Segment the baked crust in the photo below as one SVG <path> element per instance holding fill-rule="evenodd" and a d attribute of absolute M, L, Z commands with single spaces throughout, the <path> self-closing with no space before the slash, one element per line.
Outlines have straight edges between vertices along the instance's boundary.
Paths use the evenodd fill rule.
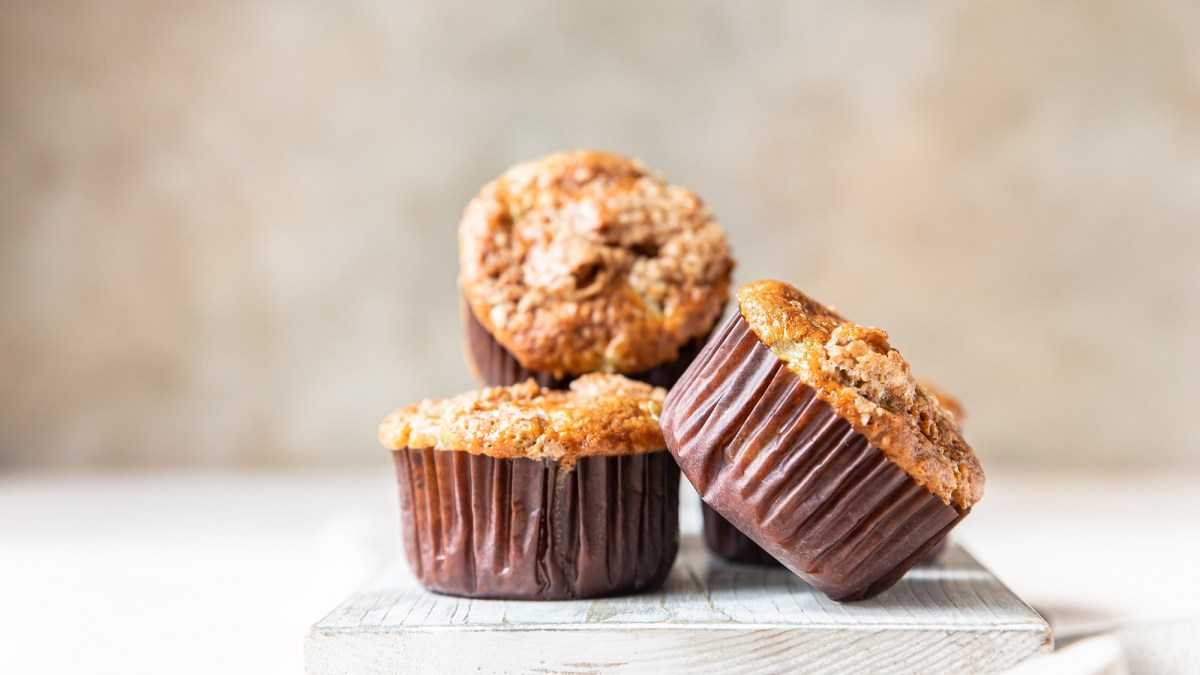
<path fill-rule="evenodd" d="M 786 283 L 767 280 L 745 285 L 736 293 L 741 312 L 753 332 L 806 384 L 892 461 L 936 496 L 965 510 L 977 503 L 984 491 L 984 474 L 976 456 L 960 434 L 953 415 L 944 410 L 932 394 L 911 375 L 908 364 L 888 342 L 886 331 L 856 325 Z"/>
<path fill-rule="evenodd" d="M 926 378 L 918 378 L 918 383 L 936 400 L 943 412 L 948 414 L 953 418 L 961 433 L 967 416 L 966 411 L 958 398 L 947 393 L 941 386 Z"/>
<path fill-rule="evenodd" d="M 507 387 L 489 387 L 441 400 L 429 400 L 394 411 L 380 426 L 379 439 L 384 446 L 395 450 L 428 448 L 483 454 L 498 458 L 552 459 L 569 466 L 579 457 L 642 454 L 666 449 L 659 422 L 665 390 L 616 375 L 592 373 L 571 382 L 569 390 L 540 389 L 532 379 Z"/>
<path fill-rule="evenodd" d="M 557 377 L 596 371 L 634 374 L 676 359 L 680 347 L 709 333 L 728 299 L 733 262 L 723 232 L 704 203 L 692 191 L 668 183 L 637 160 L 595 151 L 572 151 L 518 164 L 484 187 L 467 206 L 459 230 L 461 288 L 475 317 L 525 368 L 552 372 Z"/>

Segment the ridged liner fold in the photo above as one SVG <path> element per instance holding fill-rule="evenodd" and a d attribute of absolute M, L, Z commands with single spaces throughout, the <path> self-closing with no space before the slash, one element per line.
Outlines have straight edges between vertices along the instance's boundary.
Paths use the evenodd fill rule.
<path fill-rule="evenodd" d="M 517 358 L 493 337 L 477 318 L 465 299 L 462 303 L 465 349 L 468 360 L 476 376 L 489 386 L 507 386 L 523 382 L 532 377 L 542 387 L 553 389 L 566 389 L 571 381 L 578 376 L 568 375 L 558 379 L 550 371 L 532 370 L 524 367 Z M 670 389 L 702 349 L 707 340 L 707 336 L 693 340 L 680 348 L 677 359 L 639 373 L 622 373 L 632 379 Z"/>
<path fill-rule="evenodd" d="M 646 591 L 660 587 L 669 571 L 678 549 L 678 467 L 668 452 L 580 458 L 568 471 L 552 460 L 501 459 L 459 451 L 407 449 L 394 452 L 399 490 L 404 547 L 412 571 L 427 589 L 446 594 L 480 598 L 551 600 L 597 597 Z"/>
<path fill-rule="evenodd" d="M 836 601 L 869 598 L 889 588 L 967 514 L 931 493 L 890 460 L 808 387 L 754 334 L 738 312 L 720 329 L 666 398 L 662 419 L 664 437 L 684 472 L 708 505 L 789 569 Z"/>
<path fill-rule="evenodd" d="M 701 501 L 705 542 L 708 549 L 714 554 L 726 560 L 733 562 L 765 566 L 778 567 L 783 565 L 767 552 L 752 539 L 739 530 L 717 512 Z M 937 564 L 945 550 L 949 537 L 944 537 L 925 553 L 914 566 L 932 565 Z"/>
<path fill-rule="evenodd" d="M 777 567 L 781 564 L 761 547 L 704 502 L 701 503 L 705 541 L 707 547 L 710 551 L 724 559 L 734 562 Z"/>

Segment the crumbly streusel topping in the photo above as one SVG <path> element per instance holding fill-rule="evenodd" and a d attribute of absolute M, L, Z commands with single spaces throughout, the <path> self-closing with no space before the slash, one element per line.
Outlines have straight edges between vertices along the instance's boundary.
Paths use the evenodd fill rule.
<path fill-rule="evenodd" d="M 526 368 L 549 371 L 560 377 L 594 371 L 637 373 L 676 359 L 680 347 L 709 333 L 727 301 L 733 261 L 723 232 L 704 203 L 692 191 L 669 184 L 637 160 L 594 151 L 564 152 L 514 166 L 483 188 L 467 207 L 460 225 L 460 284 L 471 310 L 482 324 Z"/>
<path fill-rule="evenodd" d="M 447 399 L 427 400 L 395 411 L 380 425 L 379 438 L 383 445 L 394 450 L 425 448 L 462 451 L 502 458 L 553 459 L 570 466 L 580 456 L 642 454 L 666 449 L 659 422 L 665 390 L 619 376 L 593 373 L 572 381 L 569 391 L 540 389 L 532 379 L 518 385 L 484 388 Z"/>
<path fill-rule="evenodd" d="M 967 413 L 960 400 L 956 397 L 948 393 L 937 384 L 928 379 L 918 378 L 919 384 L 936 400 L 943 412 L 951 415 L 960 431 L 964 428 L 964 423 L 967 417 Z"/>
<path fill-rule="evenodd" d="M 890 459 L 942 500 L 968 509 L 982 497 L 984 476 L 976 455 L 962 437 L 952 415 L 939 405 L 938 398 L 913 378 L 908 364 L 889 342 L 884 330 L 856 325 L 787 284 L 775 281 L 759 281 L 742 287 L 737 295 L 741 312 L 751 329 L 794 373 Z"/>

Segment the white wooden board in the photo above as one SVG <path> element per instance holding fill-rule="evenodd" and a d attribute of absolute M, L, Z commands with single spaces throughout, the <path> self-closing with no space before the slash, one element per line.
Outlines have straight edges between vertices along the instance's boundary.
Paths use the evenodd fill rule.
<path fill-rule="evenodd" d="M 311 675 L 355 673 L 551 672 L 756 673 L 780 672 L 963 673 L 999 672 L 1052 645 L 1048 624 L 961 548 L 951 544 L 939 565 L 915 568 L 889 591 L 872 600 L 848 604 L 834 603 L 787 571 L 726 563 L 708 555 L 698 535 L 685 533 L 673 572 L 661 592 L 628 597 L 568 602 L 523 602 L 451 598 L 424 592 L 401 562 L 312 627 L 305 646 L 307 670 Z"/>

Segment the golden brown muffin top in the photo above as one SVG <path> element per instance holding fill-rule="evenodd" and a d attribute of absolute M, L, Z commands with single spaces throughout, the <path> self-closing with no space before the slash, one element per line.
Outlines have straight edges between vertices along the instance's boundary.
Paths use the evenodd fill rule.
<path fill-rule="evenodd" d="M 745 285 L 736 293 L 740 309 L 750 328 L 796 375 L 892 461 L 946 503 L 954 502 L 960 509 L 968 509 L 983 496 L 984 476 L 976 455 L 962 437 L 952 416 L 939 406 L 938 399 L 912 377 L 907 361 L 889 344 L 886 331 L 856 325 L 786 283 L 766 280 Z"/>
<path fill-rule="evenodd" d="M 594 151 L 572 151 L 518 164 L 484 187 L 466 208 L 459 230 L 461 288 L 475 317 L 526 368 L 553 372 L 558 377 L 595 371 L 637 373 L 676 359 L 680 346 L 708 334 L 728 299 L 733 262 L 723 232 L 704 203 L 692 191 L 669 184 L 637 160 Z"/>
<path fill-rule="evenodd" d="M 429 448 L 463 451 L 500 458 L 554 459 L 569 467 L 578 457 L 597 455 L 633 455 L 666 449 L 659 422 L 665 390 L 618 375 L 587 374 L 571 382 L 569 390 L 540 389 L 533 379 L 507 387 L 489 387 L 441 400 L 429 400 L 394 411 L 380 426 L 379 439 L 384 446 L 395 450 Z"/>
<path fill-rule="evenodd" d="M 918 378 L 918 383 L 936 400 L 943 412 L 948 414 L 952 417 L 960 431 L 964 428 L 964 423 L 967 417 L 966 411 L 958 398 L 949 394 L 937 384 L 926 378 Z"/>

